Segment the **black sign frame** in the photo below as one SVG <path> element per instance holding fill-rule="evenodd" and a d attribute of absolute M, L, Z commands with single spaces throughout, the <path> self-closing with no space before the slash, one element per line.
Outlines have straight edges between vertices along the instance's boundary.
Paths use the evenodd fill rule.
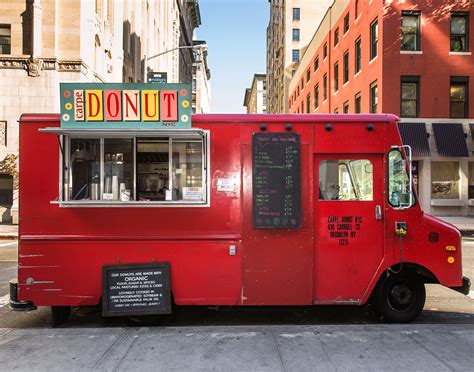
<path fill-rule="evenodd" d="M 300 133 L 292 132 L 255 132 L 252 138 L 252 227 L 258 229 L 298 229 L 302 227 L 301 208 L 301 139 Z M 259 197 L 267 198 L 270 203 L 271 196 L 263 191 L 259 193 L 258 178 L 262 174 L 258 174 L 260 170 L 264 170 L 269 174 L 267 178 L 275 188 L 271 193 L 278 195 L 285 200 L 283 205 L 278 206 L 273 196 L 273 204 L 268 204 L 267 208 L 269 213 L 280 212 L 280 217 L 272 217 L 270 216 L 266 219 L 279 219 L 278 223 L 275 222 L 269 223 L 258 216 L 260 206 L 258 204 L 264 203 Z M 265 156 L 266 160 L 263 158 L 258 159 L 258 137 L 267 137 L 271 139 L 265 146 L 269 145 L 269 149 Z M 294 150 L 290 155 L 286 150 L 289 146 L 285 147 L 286 156 L 278 161 L 282 164 L 276 164 L 277 158 L 282 157 L 282 154 L 278 153 L 285 142 L 288 143 L 294 142 L 296 146 L 291 146 Z M 288 189 L 286 184 L 288 177 L 291 179 L 291 187 Z M 286 195 L 290 196 L 291 203 L 286 204 Z M 286 214 L 288 207 L 291 207 L 291 215 Z M 285 176 L 285 184 L 284 186 L 282 176 Z M 290 220 L 285 223 L 283 219 Z M 285 188 L 291 192 L 285 192 Z M 271 151 L 275 152 L 272 157 Z M 288 167 L 289 162 L 292 168 Z M 288 169 L 285 171 L 285 164 Z M 287 140 L 292 137 L 292 141 Z M 261 164 L 257 164 L 259 159 Z M 283 137 L 286 141 L 282 141 Z"/>
<path fill-rule="evenodd" d="M 150 84 L 157 83 L 161 83 L 165 84 L 168 82 L 167 79 L 167 72 L 162 72 L 148 71 L 147 74 L 147 83 L 152 83 Z"/>
<path fill-rule="evenodd" d="M 112 265 L 106 265 L 102 266 L 102 314 L 104 317 L 115 316 L 146 315 L 152 315 L 169 314 L 172 312 L 171 303 L 170 269 L 170 262 L 152 262 L 150 263 L 118 264 Z M 159 291 L 164 293 L 164 305 L 162 310 L 157 309 L 147 310 L 140 309 L 134 310 L 121 311 L 111 310 L 109 304 L 109 280 L 108 282 L 109 275 L 112 271 L 129 270 L 148 270 L 152 270 L 159 269 L 163 271 L 163 288 Z"/>

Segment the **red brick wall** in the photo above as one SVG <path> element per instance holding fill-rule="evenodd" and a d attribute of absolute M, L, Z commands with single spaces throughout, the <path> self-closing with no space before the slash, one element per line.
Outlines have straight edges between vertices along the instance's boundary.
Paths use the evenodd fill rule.
<path fill-rule="evenodd" d="M 384 88 L 382 92 L 384 97 L 382 111 L 400 115 L 400 77 L 406 75 L 420 76 L 420 117 L 431 118 L 449 118 L 450 90 L 450 76 L 470 76 L 470 85 L 469 89 L 470 103 L 469 113 L 472 118 L 474 111 L 473 103 L 474 87 L 474 55 L 456 55 L 450 54 L 450 14 L 454 11 L 470 11 L 470 34 L 469 41 L 471 53 L 474 48 L 474 26 L 473 21 L 474 1 L 421 0 L 408 0 L 403 2 L 395 1 L 385 6 L 383 42 L 384 48 L 383 73 Z M 400 54 L 400 35 L 401 15 L 403 10 L 421 10 L 421 54 Z"/>
<path fill-rule="evenodd" d="M 378 112 L 400 114 L 400 76 L 420 76 L 420 117 L 449 117 L 449 96 L 450 76 L 470 76 L 469 98 L 470 102 L 469 115 L 474 117 L 474 55 L 450 55 L 450 14 L 454 11 L 470 11 L 470 34 L 469 38 L 470 52 L 474 49 L 474 1 L 424 0 L 395 0 L 390 2 L 382 0 L 360 1 L 360 17 L 355 20 L 355 0 L 351 0 L 348 6 L 338 19 L 332 21 L 332 27 L 305 68 L 300 68 L 295 77 L 300 82 L 304 78 L 303 91 L 300 90 L 300 83 L 290 94 L 290 113 L 297 113 L 303 100 L 306 113 L 306 96 L 311 95 L 311 113 L 333 113 L 336 108 L 342 114 L 344 102 L 349 101 L 349 112 L 354 113 L 354 95 L 361 91 L 361 113 L 370 112 L 369 101 L 369 87 L 372 82 L 378 80 Z M 400 54 L 401 16 L 403 10 L 421 10 L 421 54 Z M 370 25 L 377 16 L 379 25 L 379 39 L 378 56 L 370 62 Z M 355 77 L 355 41 L 360 35 L 362 40 L 362 68 L 360 73 Z M 343 53 L 349 49 L 349 82 L 343 86 Z M 334 63 L 339 61 L 339 92 L 334 92 Z M 323 103 L 323 75 L 328 73 L 328 99 Z M 314 111 L 314 86 L 319 82 L 319 109 Z M 344 36 L 344 16 L 350 12 L 350 27 L 348 33 Z M 339 43 L 334 49 L 334 31 L 339 27 Z M 323 61 L 323 44 L 328 42 L 328 57 Z M 319 70 L 314 72 L 314 58 L 319 55 Z M 306 70 L 311 67 L 311 80 L 306 84 Z"/>

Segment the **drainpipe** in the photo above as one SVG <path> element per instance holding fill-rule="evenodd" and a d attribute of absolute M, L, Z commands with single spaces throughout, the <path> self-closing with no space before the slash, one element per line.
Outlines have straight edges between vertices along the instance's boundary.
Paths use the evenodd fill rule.
<path fill-rule="evenodd" d="M 32 58 L 36 58 L 41 55 L 42 39 L 42 13 L 41 0 L 34 0 L 31 8 L 32 12 L 32 21 L 31 44 L 31 52 Z"/>

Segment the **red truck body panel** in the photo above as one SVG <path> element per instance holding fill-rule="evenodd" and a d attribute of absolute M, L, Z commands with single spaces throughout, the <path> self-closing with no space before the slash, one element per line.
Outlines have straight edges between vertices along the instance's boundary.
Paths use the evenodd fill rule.
<path fill-rule="evenodd" d="M 398 119 L 390 115 L 194 115 L 192 126 L 210 131 L 210 207 L 64 207 L 50 202 L 58 199 L 60 180 L 60 151 L 57 135 L 38 132 L 40 128 L 59 127 L 59 115 L 28 115 L 20 118 L 20 206 L 18 290 L 18 301 L 30 301 L 37 306 L 74 306 L 99 304 L 102 292 L 102 265 L 168 261 L 171 268 L 171 285 L 174 301 L 181 305 L 269 305 L 362 304 L 366 302 L 380 275 L 391 266 L 400 262 L 399 239 L 394 232 L 395 221 L 406 221 L 409 233 L 403 240 L 403 261 L 425 268 L 444 286 L 462 286 L 460 233 L 452 226 L 424 214 L 418 204 L 407 210 L 395 210 L 387 203 L 386 180 L 387 170 L 386 159 L 392 145 L 402 145 L 396 124 Z M 267 125 L 266 132 L 286 132 L 285 125 L 292 124 L 291 132 L 299 132 L 301 140 L 301 229 L 255 229 L 252 225 L 252 133 L 261 132 L 261 124 Z M 368 159 L 373 162 L 374 182 L 374 200 L 370 202 L 318 201 L 318 180 L 319 161 L 339 158 Z M 347 246 L 329 236 L 328 222 L 335 217 L 340 220 L 349 216 L 360 228 Z M 217 178 L 228 177 L 237 180 L 238 188 L 232 193 L 217 190 Z M 428 236 L 431 231 L 439 234 L 439 242 L 429 243 Z M 382 220 L 375 220 L 375 205 L 382 206 Z M 236 246 L 236 255 L 229 255 L 229 246 Z M 456 251 L 446 252 L 446 246 L 456 246 Z M 447 263 L 447 256 L 454 257 L 455 263 Z M 373 124 L 373 130 L 366 129 L 368 124 Z"/>

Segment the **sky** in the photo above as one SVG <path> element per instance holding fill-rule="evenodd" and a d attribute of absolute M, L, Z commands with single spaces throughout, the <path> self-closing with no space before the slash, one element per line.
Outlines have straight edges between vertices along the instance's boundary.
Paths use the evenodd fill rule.
<path fill-rule="evenodd" d="M 212 90 L 211 107 L 212 113 L 242 113 L 246 110 L 243 105 L 245 89 L 250 87 L 255 73 L 266 73 L 266 30 L 269 14 L 268 0 L 199 0 L 202 25 L 196 31 L 196 39 L 208 42 L 208 62 L 211 73 L 211 84 Z"/>

